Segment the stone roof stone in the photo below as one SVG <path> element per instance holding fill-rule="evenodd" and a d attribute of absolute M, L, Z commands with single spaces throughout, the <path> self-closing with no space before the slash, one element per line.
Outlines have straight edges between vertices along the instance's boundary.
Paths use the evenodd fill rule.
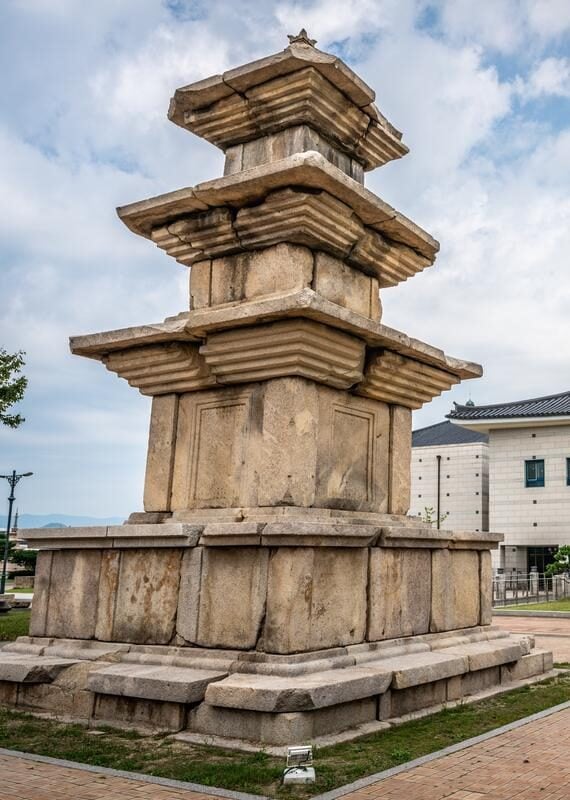
<path fill-rule="evenodd" d="M 171 101 L 168 115 L 171 121 L 205 139 L 224 150 L 239 143 L 248 142 L 300 124 L 308 124 L 362 164 L 367 171 L 407 154 L 408 149 L 401 141 L 402 135 L 374 106 L 375 92 L 338 57 L 318 50 L 302 32 L 298 37 L 290 37 L 291 44 L 282 51 L 242 66 L 177 89 Z"/>

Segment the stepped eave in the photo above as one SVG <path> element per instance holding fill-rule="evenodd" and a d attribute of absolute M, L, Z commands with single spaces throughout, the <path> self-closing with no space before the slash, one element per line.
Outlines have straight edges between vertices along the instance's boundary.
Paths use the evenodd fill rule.
<path fill-rule="evenodd" d="M 309 45 L 294 43 L 283 50 L 220 74 L 211 76 L 176 89 L 172 101 L 171 120 L 177 122 L 180 114 L 187 110 L 194 110 L 206 107 L 226 97 L 236 94 L 241 94 L 254 87 L 278 77 L 284 76 L 308 66 L 312 66 L 360 108 L 366 108 L 375 101 L 375 92 L 349 67 L 335 55 L 329 54 Z M 393 132 L 398 133 L 394 127 Z"/>
<path fill-rule="evenodd" d="M 428 233 L 335 166 L 317 152 L 308 151 L 237 173 L 119 207 L 117 213 L 126 226 L 135 233 L 150 239 L 153 230 L 187 215 L 223 206 L 238 208 L 257 202 L 271 191 L 291 187 L 325 191 L 349 206 L 364 224 L 376 230 L 392 240 L 410 247 L 432 262 L 439 249 L 439 243 Z"/>
<path fill-rule="evenodd" d="M 309 288 L 303 291 L 268 299 L 250 302 L 239 306 L 228 306 L 215 309 L 209 308 L 186 312 L 163 322 L 86 335 L 71 337 L 70 348 L 72 353 L 100 360 L 107 354 L 117 350 L 157 343 L 200 341 L 213 332 L 266 323 L 292 316 L 299 318 L 312 319 L 356 336 L 372 348 L 383 348 L 447 372 L 462 380 L 480 377 L 483 371 L 480 365 L 447 355 L 442 350 L 375 321 L 363 317 L 323 298 Z"/>
<path fill-rule="evenodd" d="M 306 41 L 293 43 L 281 52 L 177 89 L 170 102 L 168 117 L 173 123 L 205 139 L 223 150 L 241 143 L 246 143 L 299 124 L 308 124 L 358 160 L 367 171 L 407 154 L 409 148 L 401 142 L 402 134 L 380 112 L 374 103 L 375 92 L 339 58 L 318 50 Z"/>

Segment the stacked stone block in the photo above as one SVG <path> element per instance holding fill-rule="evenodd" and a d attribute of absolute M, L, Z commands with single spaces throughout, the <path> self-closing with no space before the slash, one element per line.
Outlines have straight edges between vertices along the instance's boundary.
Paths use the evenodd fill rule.
<path fill-rule="evenodd" d="M 134 512 L 124 526 L 27 532 L 29 544 L 40 549 L 31 634 L 4 649 L 0 658 L 0 692 L 4 702 L 30 709 L 59 711 L 89 721 L 187 731 L 184 737 L 219 736 L 277 745 L 333 734 L 355 736 L 394 717 L 549 669 L 548 655 L 533 652 L 530 639 L 511 637 L 490 627 L 490 551 L 502 537 L 494 533 L 437 531 L 409 516 L 411 412 L 459 381 L 481 375 L 481 369 L 381 324 L 380 293 L 432 265 L 439 246 L 431 236 L 364 187 L 364 173 L 408 152 L 399 133 L 374 106 L 374 92 L 337 58 L 318 51 L 303 32 L 281 53 L 175 91 L 169 114 L 172 121 L 225 149 L 225 177 L 119 208 L 121 220 L 191 270 L 188 309 L 160 323 L 72 338 L 72 352 L 96 359 L 152 399 L 143 511 Z"/>

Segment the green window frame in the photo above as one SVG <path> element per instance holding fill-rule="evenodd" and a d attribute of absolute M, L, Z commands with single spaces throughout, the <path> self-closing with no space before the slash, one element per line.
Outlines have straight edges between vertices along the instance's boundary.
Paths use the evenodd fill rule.
<path fill-rule="evenodd" d="M 544 459 L 534 459 L 530 460 L 525 460 L 525 485 L 527 488 L 540 487 L 544 487 L 545 481 Z"/>

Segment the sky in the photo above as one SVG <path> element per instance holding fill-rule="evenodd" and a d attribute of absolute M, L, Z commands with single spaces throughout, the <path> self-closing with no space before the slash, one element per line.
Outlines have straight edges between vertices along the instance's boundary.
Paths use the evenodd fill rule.
<path fill-rule="evenodd" d="M 120 223 L 114 207 L 222 175 L 223 153 L 167 121 L 168 102 L 175 88 L 284 48 L 289 34 L 306 27 L 320 49 L 339 55 L 376 90 L 379 109 L 403 132 L 410 154 L 367 175 L 366 185 L 437 238 L 442 247 L 435 265 L 407 282 L 382 292 L 383 322 L 455 355 L 484 364 L 485 377 L 454 388 L 415 414 L 415 428 L 441 421 L 454 402 L 495 403 L 570 390 L 570 2 L 563 0 L 313 0 L 281 2 L 245 0 L 0 0 L 0 348 L 25 351 L 29 389 L 19 408 L 27 420 L 18 430 L 0 429 L 0 474 L 13 469 L 35 472 L 18 486 L 18 507 L 25 512 L 125 516 L 141 507 L 150 401 L 95 361 L 69 355 L 68 336 L 163 320 L 187 308 L 187 270 Z"/>

